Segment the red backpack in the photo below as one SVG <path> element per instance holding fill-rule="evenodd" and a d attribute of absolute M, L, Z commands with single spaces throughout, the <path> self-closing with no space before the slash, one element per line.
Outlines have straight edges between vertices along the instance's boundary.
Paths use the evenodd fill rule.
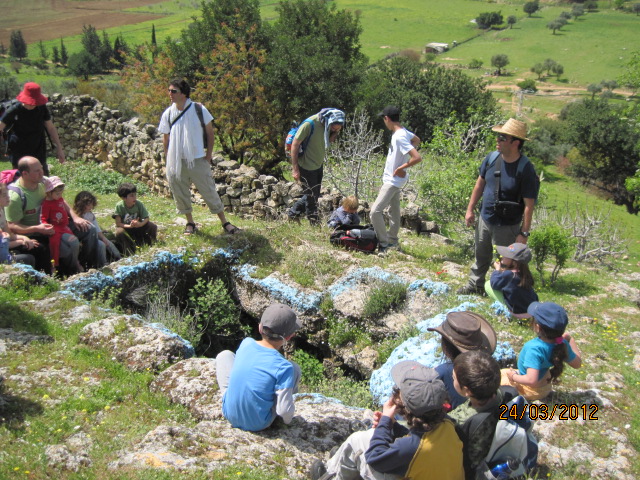
<path fill-rule="evenodd" d="M 378 245 L 378 240 L 372 225 L 362 226 L 356 226 L 349 226 L 349 230 L 336 230 L 330 237 L 330 244 L 335 245 L 342 246 L 349 250 L 361 251 L 367 253 L 374 253 Z"/>

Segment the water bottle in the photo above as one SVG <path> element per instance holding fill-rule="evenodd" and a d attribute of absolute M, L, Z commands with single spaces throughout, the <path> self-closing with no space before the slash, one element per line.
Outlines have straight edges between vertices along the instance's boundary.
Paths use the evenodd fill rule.
<path fill-rule="evenodd" d="M 490 467 L 490 471 L 496 480 L 505 480 L 510 478 L 510 474 L 519 468 L 520 464 L 519 459 L 514 458 L 510 458 L 505 461 L 501 461 L 497 463 Z"/>
<path fill-rule="evenodd" d="M 0 240 L 0 264 L 7 263 L 11 263 L 11 255 L 9 251 L 9 239 L 1 235 Z"/>
<path fill-rule="evenodd" d="M 360 238 L 361 236 L 361 230 L 359 229 L 354 229 L 350 230 L 351 235 L 356 238 Z"/>

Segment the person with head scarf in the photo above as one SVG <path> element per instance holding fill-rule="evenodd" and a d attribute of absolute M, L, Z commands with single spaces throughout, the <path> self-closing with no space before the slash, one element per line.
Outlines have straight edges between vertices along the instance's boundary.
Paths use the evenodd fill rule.
<path fill-rule="evenodd" d="M 300 182 L 303 188 L 304 194 L 287 212 L 289 219 L 296 219 L 304 213 L 312 225 L 318 224 L 317 204 L 320 194 L 321 184 L 323 176 L 323 167 L 326 151 L 329 146 L 337 137 L 345 122 L 345 115 L 343 111 L 332 108 L 324 108 L 319 112 L 305 120 L 298 129 L 292 143 L 291 148 L 292 176 L 296 182 Z"/>

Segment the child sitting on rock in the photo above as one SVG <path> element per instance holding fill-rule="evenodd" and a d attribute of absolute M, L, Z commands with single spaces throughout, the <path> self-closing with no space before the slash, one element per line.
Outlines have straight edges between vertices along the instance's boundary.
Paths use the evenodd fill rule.
<path fill-rule="evenodd" d="M 434 370 L 413 361 L 403 361 L 393 367 L 391 375 L 396 385 L 390 398 L 383 406 L 382 412 L 374 412 L 374 428 L 351 434 L 325 465 L 319 460 L 312 465 L 311 480 L 348 479 L 398 479 L 405 478 L 427 480 L 464 480 L 462 446 L 452 421 L 446 418 L 446 407 L 447 393 L 444 385 Z M 396 415 L 403 416 L 409 428 L 400 425 L 395 419 Z"/>
<path fill-rule="evenodd" d="M 341 206 L 333 212 L 328 222 L 328 226 L 334 229 L 343 226 L 352 226 L 360 224 L 360 218 L 357 212 L 359 207 L 359 203 L 357 197 L 352 195 L 344 198 Z"/>
<path fill-rule="evenodd" d="M 528 265 L 532 257 L 530 249 L 524 244 L 515 243 L 506 247 L 497 245 L 496 249 L 501 258 L 494 263 L 495 270 L 485 285 L 486 294 L 498 302 L 506 305 L 515 316 L 528 319 L 527 308 L 533 302 L 538 301 L 538 297 L 533 288 L 534 280 Z"/>
<path fill-rule="evenodd" d="M 130 183 L 124 183 L 119 186 L 117 193 L 122 200 L 116 204 L 114 217 L 116 226 L 116 242 L 121 248 L 125 255 L 129 255 L 134 254 L 137 246 L 148 245 L 155 243 L 157 235 L 157 225 L 149 221 L 149 214 L 143 203 L 137 200 L 137 190 L 136 186 Z"/>
<path fill-rule="evenodd" d="M 97 198 L 91 193 L 87 191 L 81 191 L 75 197 L 73 209 L 79 216 L 91 222 L 96 229 L 98 236 L 98 254 L 97 265 L 102 266 L 108 263 L 107 254 L 113 262 L 121 259 L 121 254 L 113 243 L 105 236 L 98 223 L 93 210 L 97 205 Z"/>
<path fill-rule="evenodd" d="M 551 393 L 553 383 L 557 381 L 563 372 L 565 362 L 574 368 L 581 368 L 581 353 L 573 337 L 565 331 L 568 323 L 568 316 L 564 308 L 554 302 L 533 302 L 528 308 L 527 312 L 533 317 L 532 326 L 538 337 L 525 343 L 518 357 L 517 369 L 502 369 L 502 385 L 510 385 L 517 389 L 519 393 L 529 401 L 545 398 Z"/>
<path fill-rule="evenodd" d="M 464 462 L 466 478 L 475 478 L 475 471 L 489 453 L 499 415 L 499 408 L 503 402 L 503 394 L 500 388 L 501 373 L 498 363 L 491 355 L 483 351 L 475 350 L 463 353 L 456 357 L 453 371 L 454 386 L 459 394 L 468 400 L 453 410 L 449 415 L 458 425 L 458 431 L 463 443 Z M 485 412 L 492 413 L 471 431 L 464 430 L 465 422 L 473 416 Z"/>
<path fill-rule="evenodd" d="M 258 341 L 251 338 L 244 339 L 235 354 L 227 349 L 216 356 L 216 374 L 222 397 L 222 413 L 233 427 L 249 431 L 261 431 L 270 426 L 278 415 L 287 425 L 293 418 L 295 410 L 293 395 L 297 392 L 301 376 L 300 368 L 296 363 L 286 360 L 280 351 L 285 342 L 291 339 L 300 326 L 294 311 L 286 305 L 276 303 L 269 306 L 262 315 L 259 330 L 262 338 Z"/>

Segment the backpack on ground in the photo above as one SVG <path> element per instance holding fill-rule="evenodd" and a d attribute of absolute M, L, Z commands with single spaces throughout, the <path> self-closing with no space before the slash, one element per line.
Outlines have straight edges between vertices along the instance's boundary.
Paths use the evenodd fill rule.
<path fill-rule="evenodd" d="M 314 123 L 312 118 L 307 118 L 300 124 L 294 121 L 285 139 L 285 152 L 288 158 L 291 156 L 291 150 L 293 141 L 297 132 L 301 126 L 305 123 L 310 123 L 311 127 L 311 132 L 307 137 L 301 144 L 299 150 L 299 155 L 302 155 L 308 144 L 314 131 Z"/>
<path fill-rule="evenodd" d="M 361 226 L 359 225 L 341 226 L 332 233 L 330 237 L 330 242 L 332 245 L 341 246 L 349 250 L 355 250 L 373 254 L 378 246 L 378 240 L 372 225 Z"/>
<path fill-rule="evenodd" d="M 515 479 L 525 474 L 537 466 L 538 448 L 538 443 L 532 432 L 534 421 L 530 418 L 528 402 L 511 387 L 499 387 L 503 393 L 503 402 L 498 411 L 478 413 L 467 420 L 462 426 L 463 440 L 472 441 L 474 431 L 485 421 L 497 421 L 490 449 L 484 460 L 475 470 L 475 479 L 496 480 L 496 476 L 490 470 L 511 460 L 509 469 L 500 473 L 500 479 Z"/>

